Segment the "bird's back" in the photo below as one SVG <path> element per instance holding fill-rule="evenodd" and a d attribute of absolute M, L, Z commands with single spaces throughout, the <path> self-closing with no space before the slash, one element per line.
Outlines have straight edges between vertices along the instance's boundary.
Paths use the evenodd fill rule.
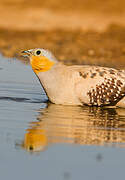
<path fill-rule="evenodd" d="M 116 105 L 125 95 L 125 71 L 123 70 L 117 70 L 112 68 L 108 68 L 96 66 L 84 66 L 80 67 L 77 66 L 73 68 L 79 72 L 79 80 L 76 84 L 76 92 L 78 93 L 79 97 L 84 104 L 87 104 L 93 106 L 93 105 L 97 106 L 112 105 Z"/>

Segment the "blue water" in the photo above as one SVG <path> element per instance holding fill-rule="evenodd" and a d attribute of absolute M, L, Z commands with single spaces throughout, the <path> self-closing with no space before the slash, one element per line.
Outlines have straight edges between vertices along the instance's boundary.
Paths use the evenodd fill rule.
<path fill-rule="evenodd" d="M 30 66 L 22 63 L 15 59 L 8 59 L 0 56 L 0 140 L 1 144 L 0 149 L 0 180 L 6 180 L 10 179 L 17 180 L 25 179 L 30 180 L 38 179 L 49 180 L 92 180 L 90 179 L 97 180 L 109 179 L 111 180 L 124 179 L 125 175 L 124 171 L 125 167 L 125 109 L 105 109 L 82 107 L 74 107 L 70 106 L 66 107 L 56 105 L 48 103 L 46 96 Z"/>

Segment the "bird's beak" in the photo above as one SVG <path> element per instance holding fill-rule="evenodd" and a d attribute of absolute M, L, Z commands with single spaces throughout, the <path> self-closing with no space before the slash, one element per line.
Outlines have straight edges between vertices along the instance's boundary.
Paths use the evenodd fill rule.
<path fill-rule="evenodd" d="M 23 53 L 23 55 L 21 56 L 25 57 L 29 57 L 31 53 L 31 50 L 25 50 L 20 53 Z"/>
<path fill-rule="evenodd" d="M 29 53 L 29 50 L 25 50 L 20 53 Z"/>

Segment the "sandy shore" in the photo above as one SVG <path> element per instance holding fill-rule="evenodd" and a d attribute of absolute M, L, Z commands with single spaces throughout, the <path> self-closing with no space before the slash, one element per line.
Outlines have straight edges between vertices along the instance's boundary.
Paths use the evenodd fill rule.
<path fill-rule="evenodd" d="M 85 3 L 85 1 L 78 0 L 77 5 L 73 4 L 74 0 L 67 1 L 65 0 L 64 1 L 60 0 L 60 3 L 56 0 L 51 1 L 49 0 L 45 3 L 41 4 L 41 1 L 38 1 L 38 4 L 31 0 L 30 4 L 25 3 L 21 0 L 11 0 L 13 1 L 5 0 L 6 1 L 1 0 L 0 12 L 1 12 L 3 18 L 0 19 L 0 50 L 5 56 L 12 57 L 18 57 L 20 60 L 20 51 L 24 49 L 28 49 L 37 47 L 46 48 L 52 50 L 59 60 L 67 64 L 92 64 L 115 67 L 121 68 L 125 68 L 125 23 L 124 4 L 121 0 L 121 3 L 116 0 L 112 3 L 113 1 L 104 2 L 94 1 L 90 0 Z M 21 59 L 25 61 L 27 60 Z"/>
<path fill-rule="evenodd" d="M 86 30 L 90 29 L 100 31 L 105 31 L 108 26 L 113 23 L 116 24 L 121 24 L 121 25 L 125 24 L 125 14 L 122 13 L 122 16 L 119 12 L 119 14 L 105 14 L 98 12 L 90 13 L 92 12 L 77 12 L 73 13 L 70 9 L 70 11 L 58 12 L 50 9 L 36 8 L 31 9 L 33 8 L 20 9 L 13 7 L 6 7 L 6 11 L 4 11 L 5 7 L 3 6 L 0 7 L 0 13 L 1 11 L 4 18 L 0 18 L 0 27 L 1 27 L 12 30 L 31 30 L 38 31 L 42 30 L 43 31 L 56 29 L 75 30 L 79 29 Z"/>

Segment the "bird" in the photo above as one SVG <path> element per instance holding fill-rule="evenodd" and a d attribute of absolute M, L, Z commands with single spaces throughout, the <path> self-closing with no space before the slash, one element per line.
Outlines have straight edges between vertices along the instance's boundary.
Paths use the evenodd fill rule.
<path fill-rule="evenodd" d="M 55 104 L 66 105 L 77 105 L 84 106 L 82 105 L 93 106 L 100 106 L 98 107 L 106 106 L 110 106 L 117 107 L 117 106 L 125 108 L 125 70 L 120 70 L 112 68 L 90 65 L 72 65 L 68 66 L 58 61 L 56 57 L 48 50 L 41 48 L 31 49 L 22 51 L 24 56 L 29 58 L 32 69 L 38 78 L 45 92 L 48 97 L 49 101 Z"/>

